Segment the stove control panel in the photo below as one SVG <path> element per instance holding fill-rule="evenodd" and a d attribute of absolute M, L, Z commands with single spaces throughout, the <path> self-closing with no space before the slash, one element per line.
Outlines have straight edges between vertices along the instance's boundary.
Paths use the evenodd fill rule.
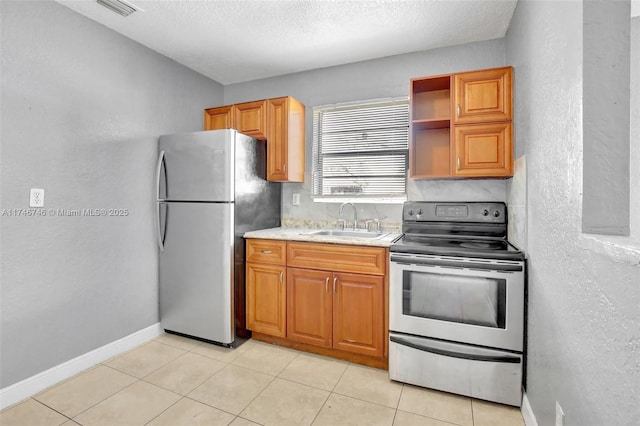
<path fill-rule="evenodd" d="M 430 222 L 460 222 L 493 223 L 506 224 L 507 216 L 505 203 L 499 202 L 492 202 L 488 203 L 480 202 L 437 202 L 415 201 L 409 201 L 404 204 L 403 211 L 403 221 Z"/>
<path fill-rule="evenodd" d="M 441 217 L 469 217 L 469 210 L 468 206 L 464 205 L 436 205 L 436 216 Z"/>

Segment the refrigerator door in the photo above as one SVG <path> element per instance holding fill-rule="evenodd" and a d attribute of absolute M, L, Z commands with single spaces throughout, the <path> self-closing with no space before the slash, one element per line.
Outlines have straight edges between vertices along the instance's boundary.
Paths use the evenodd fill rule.
<path fill-rule="evenodd" d="M 236 130 L 221 130 L 169 135 L 159 137 L 159 154 L 157 168 L 158 199 L 169 201 L 199 201 L 230 202 L 234 200 L 235 149 Z"/>
<path fill-rule="evenodd" d="M 234 290 L 233 235 L 234 205 L 230 203 L 176 203 L 166 202 L 162 219 L 164 234 L 164 250 L 160 252 L 160 312 L 161 324 L 164 329 L 228 345 L 234 341 L 235 337 L 233 298 Z"/>

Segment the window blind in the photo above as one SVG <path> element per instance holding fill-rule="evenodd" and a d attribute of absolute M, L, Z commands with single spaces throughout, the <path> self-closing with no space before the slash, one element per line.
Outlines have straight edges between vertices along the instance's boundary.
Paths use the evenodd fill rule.
<path fill-rule="evenodd" d="M 374 199 L 406 197 L 406 172 L 408 161 L 409 106 L 407 97 L 393 99 L 377 100 L 344 105 L 316 107 L 313 112 L 313 193 L 315 198 L 359 198 Z"/>

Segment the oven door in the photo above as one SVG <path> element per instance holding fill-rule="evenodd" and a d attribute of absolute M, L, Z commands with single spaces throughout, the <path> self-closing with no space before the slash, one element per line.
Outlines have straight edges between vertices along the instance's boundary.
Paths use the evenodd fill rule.
<path fill-rule="evenodd" d="M 426 337 L 522 352 L 523 348 L 524 313 L 524 262 L 464 258 L 398 253 L 392 253 L 390 260 L 389 325 L 391 331 Z"/>

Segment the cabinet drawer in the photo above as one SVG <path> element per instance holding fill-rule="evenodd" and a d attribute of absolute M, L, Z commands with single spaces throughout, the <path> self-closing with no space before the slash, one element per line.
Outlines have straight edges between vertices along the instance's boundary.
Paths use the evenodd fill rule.
<path fill-rule="evenodd" d="M 246 242 L 246 262 L 256 262 L 282 265 L 286 265 L 286 242 L 277 240 L 248 239 Z"/>
<path fill-rule="evenodd" d="M 369 247 L 353 245 L 327 244 L 296 242 L 287 242 L 287 263 L 289 267 L 295 267 L 313 269 L 322 269 L 330 271 L 360 273 L 378 275 L 384 275 L 386 271 L 387 249 L 380 247 Z"/>

